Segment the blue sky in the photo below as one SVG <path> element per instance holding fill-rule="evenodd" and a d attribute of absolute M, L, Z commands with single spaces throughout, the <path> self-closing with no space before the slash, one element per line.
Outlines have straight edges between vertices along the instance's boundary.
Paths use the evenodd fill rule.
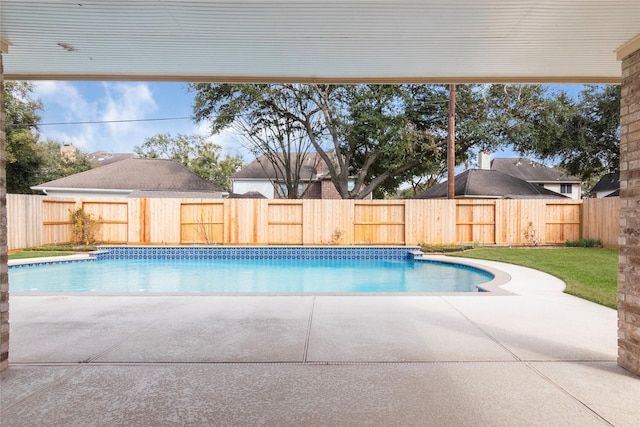
<path fill-rule="evenodd" d="M 146 139 L 160 133 L 209 135 L 206 124 L 197 125 L 189 119 L 192 109 L 194 93 L 188 92 L 186 83 L 128 82 L 85 82 L 63 81 L 42 81 L 34 83 L 34 95 L 43 102 L 41 134 L 42 138 L 72 144 L 86 153 L 102 150 L 113 152 L 132 152 L 135 146 L 143 144 Z M 243 147 L 241 138 L 229 131 L 209 138 L 214 142 L 223 147 L 223 154 L 241 155 L 247 163 L 252 160 L 252 155 Z M 582 85 L 561 85 L 554 88 L 566 90 L 570 95 L 576 95 L 582 89 Z M 510 157 L 518 155 L 508 150 L 500 153 L 493 153 L 491 157 Z M 50 123 L 98 122 L 113 121 L 112 123 L 92 123 L 63 125 Z M 166 119 L 168 118 L 184 118 L 182 119 L 146 121 L 150 119 Z M 121 120 L 141 120 L 133 122 L 117 122 Z"/>
<path fill-rule="evenodd" d="M 187 83 L 106 82 L 42 81 L 34 83 L 34 97 L 43 101 L 41 138 L 71 144 L 87 153 L 102 150 L 113 152 L 132 152 L 135 146 L 142 145 L 146 139 L 160 133 L 210 135 L 206 125 L 197 125 L 190 120 L 194 94 L 187 91 Z M 246 152 L 241 146 L 240 139 L 236 136 L 229 132 L 211 137 L 213 141 L 222 146 L 225 154 L 239 154 L 244 156 Z M 76 123 L 79 122 L 113 122 L 111 123 L 90 123 L 62 125 L 57 123 Z M 183 118 L 168 120 L 149 120 L 149 119 Z M 130 122 L 123 122 L 123 120 L 141 120 Z"/>

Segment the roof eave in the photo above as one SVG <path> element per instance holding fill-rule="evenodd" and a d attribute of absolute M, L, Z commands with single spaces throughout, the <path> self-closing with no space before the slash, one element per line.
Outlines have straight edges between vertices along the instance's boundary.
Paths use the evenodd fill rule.
<path fill-rule="evenodd" d="M 49 191 L 54 191 L 77 192 L 89 192 L 109 194 L 114 194 L 112 193 L 121 194 L 126 194 L 131 193 L 134 189 L 108 189 L 92 188 L 70 187 L 58 187 L 38 186 L 29 187 L 33 190 L 46 192 L 45 194 Z"/>

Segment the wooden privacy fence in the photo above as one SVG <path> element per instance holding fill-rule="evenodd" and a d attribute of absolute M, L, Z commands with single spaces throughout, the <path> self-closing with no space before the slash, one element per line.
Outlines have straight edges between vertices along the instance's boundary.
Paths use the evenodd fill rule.
<path fill-rule="evenodd" d="M 441 200 L 277 200 L 255 199 L 58 199 L 42 196 L 7 195 L 9 250 L 48 244 L 69 242 L 73 239 L 69 211 L 82 208 L 99 222 L 97 240 L 106 243 L 120 244 L 291 245 L 400 245 L 470 243 L 504 245 L 560 244 L 568 240 L 587 238 L 600 239 L 607 246 L 617 246 L 619 229 L 619 198 L 576 200 L 473 199 Z"/>

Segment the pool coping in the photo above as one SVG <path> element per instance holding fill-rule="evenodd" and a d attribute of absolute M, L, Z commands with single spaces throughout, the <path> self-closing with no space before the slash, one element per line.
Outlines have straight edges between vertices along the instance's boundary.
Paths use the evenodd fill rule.
<path fill-rule="evenodd" d="M 28 258 L 12 260 L 8 260 L 8 267 L 17 266 L 25 266 L 49 263 L 75 262 L 82 261 L 91 261 L 95 260 L 95 256 L 97 251 L 94 252 L 78 253 L 70 255 L 66 255 L 51 257 Z"/>
<path fill-rule="evenodd" d="M 236 296 L 385 296 L 512 296 L 516 294 L 501 287 L 509 284 L 512 279 L 511 275 L 504 271 L 494 267 L 475 263 L 463 258 L 452 259 L 442 255 L 433 255 L 425 254 L 419 251 L 412 251 L 413 247 L 408 247 L 409 260 L 416 262 L 429 262 L 456 265 L 462 265 L 490 273 L 494 277 L 490 281 L 477 285 L 478 292 L 309 292 L 305 293 L 267 292 L 191 292 L 187 293 L 171 292 L 143 292 L 139 293 L 111 292 L 23 292 L 15 291 L 10 293 L 18 296 L 121 296 Z M 55 257 L 30 258 L 17 260 L 10 260 L 8 266 L 27 267 L 31 265 L 74 262 L 89 262 L 98 260 L 97 255 L 104 254 L 104 249 L 85 253 Z M 356 248 L 377 248 L 379 247 L 359 246 Z M 326 248 L 326 246 L 313 246 L 313 248 Z M 242 248 L 246 246 L 232 246 L 236 248 Z M 285 246 L 289 248 L 296 248 L 296 246 Z M 246 248 L 256 248 L 256 246 L 250 246 Z M 280 246 L 272 247 L 267 248 L 280 248 Z M 190 246 L 179 246 L 183 248 Z"/>
<path fill-rule="evenodd" d="M 470 294 L 475 295 L 479 295 L 488 294 L 493 296 L 502 295 L 500 296 L 515 295 L 514 293 L 502 288 L 502 286 L 508 285 L 512 278 L 510 274 L 504 271 L 494 267 L 475 263 L 464 258 L 457 258 L 453 259 L 442 255 L 429 255 L 423 254 L 422 256 L 414 258 L 414 261 L 420 262 L 421 261 L 463 265 L 488 272 L 495 277 L 490 281 L 476 285 L 480 292 Z M 429 294 L 456 295 L 467 295 L 470 293 L 459 292 L 454 293 L 431 293 Z"/>

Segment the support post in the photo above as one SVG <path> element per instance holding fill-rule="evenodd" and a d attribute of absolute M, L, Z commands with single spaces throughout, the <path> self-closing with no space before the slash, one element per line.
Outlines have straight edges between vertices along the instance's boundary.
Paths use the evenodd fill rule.
<path fill-rule="evenodd" d="M 620 218 L 620 241 L 618 299 L 618 365 L 640 376 L 640 48 L 626 54 L 622 59 L 621 116 L 620 147 L 620 193 L 621 197 Z"/>
<path fill-rule="evenodd" d="M 0 52 L 0 372 L 8 368 L 9 345 L 9 296 L 8 273 L 8 252 L 7 229 L 6 185 L 6 131 L 4 100 L 4 73 L 2 59 L 2 52 Z"/>
<path fill-rule="evenodd" d="M 455 199 L 455 119 L 456 97 L 456 88 L 455 84 L 450 84 L 449 89 L 450 93 L 449 102 L 448 131 L 447 148 L 448 182 L 448 199 Z"/>

